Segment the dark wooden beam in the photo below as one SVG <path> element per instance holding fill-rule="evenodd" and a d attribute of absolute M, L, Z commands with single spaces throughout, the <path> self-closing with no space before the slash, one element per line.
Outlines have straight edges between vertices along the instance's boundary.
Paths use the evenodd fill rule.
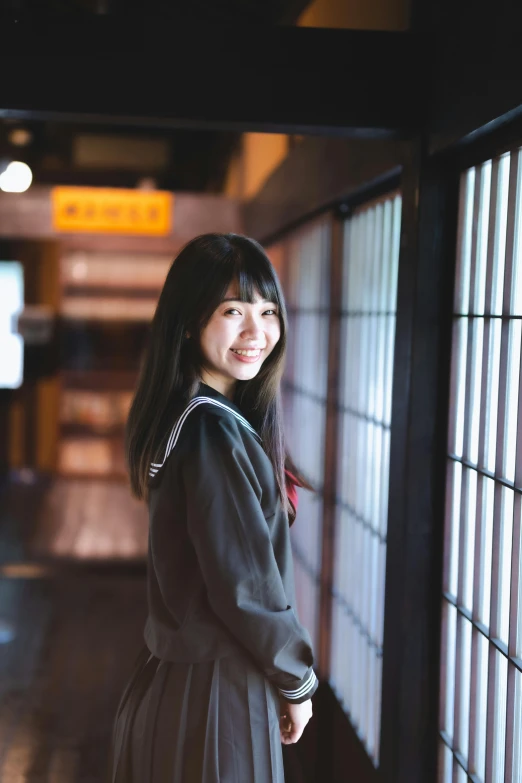
<path fill-rule="evenodd" d="M 427 156 L 420 139 L 405 157 L 401 187 L 403 198 L 394 366 L 388 516 L 381 736 L 381 778 L 390 783 L 413 781 L 434 783 L 437 779 L 438 719 L 443 532 L 446 468 L 447 417 L 449 399 L 452 310 L 459 177 L 454 168 Z"/>
<path fill-rule="evenodd" d="M 318 657 L 318 666 L 322 679 L 328 681 L 330 677 L 332 622 L 332 594 L 336 529 L 336 499 L 338 475 L 337 467 L 340 429 L 339 424 L 340 359 L 341 349 L 341 321 L 343 282 L 343 235 L 344 223 L 338 214 L 331 214 L 331 228 L 329 274 L 330 278 L 328 340 L 328 370 L 324 451 L 324 477 L 323 494 L 324 498 L 322 528 L 320 604 L 320 627 Z"/>
<path fill-rule="evenodd" d="M 268 26 L 196 26 L 169 20 L 133 16 L 89 18 L 79 22 L 60 19 L 3 21 L 0 65 L 9 78 L 3 79 L 0 88 L 0 116 L 88 120 L 178 128 L 198 128 L 375 137 L 409 133 L 422 122 L 423 110 L 418 87 L 419 71 L 412 65 L 416 60 L 419 41 L 407 33 L 376 32 Z"/>
<path fill-rule="evenodd" d="M 190 0 L 190 4 L 183 0 L 3 0 L 4 13 L 15 18 L 34 16 L 41 18 L 51 14 L 57 14 L 85 18 L 95 14 L 127 15 L 131 13 L 143 15 L 152 14 L 170 18 L 183 16 L 198 19 L 221 21 L 225 20 L 272 24 L 294 24 L 312 0 Z"/>

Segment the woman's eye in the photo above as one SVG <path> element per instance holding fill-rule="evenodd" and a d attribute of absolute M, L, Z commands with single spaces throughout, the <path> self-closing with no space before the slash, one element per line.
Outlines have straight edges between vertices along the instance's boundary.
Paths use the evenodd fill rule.
<path fill-rule="evenodd" d="M 230 314 L 240 314 L 240 311 L 236 308 L 231 308 L 225 311 L 225 315 Z M 277 310 L 271 308 L 265 311 L 264 311 L 263 315 L 277 315 Z"/>

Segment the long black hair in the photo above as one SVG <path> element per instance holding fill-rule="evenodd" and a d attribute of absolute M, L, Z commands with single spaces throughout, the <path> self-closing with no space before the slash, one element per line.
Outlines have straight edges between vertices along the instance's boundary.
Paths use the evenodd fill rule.
<path fill-rule="evenodd" d="M 287 332 L 287 318 L 284 297 L 275 271 L 261 245 L 253 239 L 237 234 L 210 233 L 198 236 L 185 245 L 169 269 L 152 322 L 148 345 L 142 360 L 139 377 L 126 425 L 125 448 L 132 492 L 137 498 L 146 499 L 148 494 L 148 470 L 151 462 L 157 461 L 174 422 L 198 390 L 202 361 L 199 342 L 200 334 L 223 299 L 231 282 L 237 281 L 239 300 L 253 304 L 255 293 L 277 305 L 280 323 L 280 338 L 254 378 L 236 382 L 234 402 L 261 436 L 264 448 L 272 463 L 281 498 L 292 523 L 295 515 L 286 493 L 285 467 L 291 471 L 301 486 L 310 487 L 289 456 L 285 444 L 280 393 L 280 384 L 284 366 Z"/>

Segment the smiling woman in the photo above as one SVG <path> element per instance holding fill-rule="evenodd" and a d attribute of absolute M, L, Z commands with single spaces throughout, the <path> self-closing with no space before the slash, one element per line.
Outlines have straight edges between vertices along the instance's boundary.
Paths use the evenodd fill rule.
<path fill-rule="evenodd" d="M 223 394 L 232 400 L 237 381 L 247 381 L 255 377 L 261 365 L 271 353 L 280 338 L 281 330 L 277 304 L 266 299 L 254 291 L 254 301 L 250 303 L 240 301 L 237 280 L 229 285 L 225 297 L 213 314 L 205 328 L 201 332 L 200 343 L 203 360 L 201 379 L 218 389 Z M 230 307 L 230 303 L 234 303 L 236 307 Z"/>
<path fill-rule="evenodd" d="M 284 299 L 276 273 L 262 247 L 252 239 L 237 234 L 206 234 L 195 238 L 183 248 L 168 272 L 152 323 L 148 350 L 145 354 L 127 425 L 127 455 L 132 489 L 136 496 L 146 498 L 148 493 L 148 467 L 163 450 L 168 440 L 171 427 L 197 392 L 199 383 L 204 380 L 237 404 L 263 439 L 264 448 L 272 463 L 280 495 L 285 503 L 285 466 L 290 467 L 284 444 L 280 395 L 280 383 L 285 361 L 287 320 Z M 243 350 L 252 347 L 262 349 L 260 360 L 254 363 L 241 362 L 230 349 Z M 245 370 L 245 376 L 232 374 L 232 368 Z"/>
<path fill-rule="evenodd" d="M 148 500 L 150 523 L 148 559 L 148 616 L 144 631 L 145 643 L 116 713 L 110 771 L 112 783 L 231 783 L 237 781 L 284 783 L 281 745 L 297 742 L 311 716 L 311 697 L 318 686 L 310 637 L 297 615 L 289 527 L 296 515 L 296 485 L 310 488 L 294 466 L 285 448 L 280 399 L 280 382 L 284 364 L 287 326 L 285 305 L 277 275 L 259 243 L 236 234 L 210 234 L 197 237 L 182 250 L 168 273 L 152 324 L 151 335 L 127 424 L 127 455 L 133 493 Z"/>

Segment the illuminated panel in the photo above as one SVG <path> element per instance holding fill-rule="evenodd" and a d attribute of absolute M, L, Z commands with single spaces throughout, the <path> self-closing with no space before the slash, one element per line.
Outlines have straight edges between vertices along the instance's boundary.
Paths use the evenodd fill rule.
<path fill-rule="evenodd" d="M 324 449 L 326 414 L 329 308 L 329 262 L 330 232 L 329 221 L 320 219 L 292 236 L 287 247 L 288 278 L 285 293 L 288 305 L 289 325 L 288 358 L 284 385 L 285 423 L 291 453 L 299 467 L 317 490 L 313 493 L 299 489 L 299 508 L 296 522 L 292 528 L 296 588 L 299 616 L 310 632 L 316 651 L 319 643 L 319 619 L 323 494 Z"/>
<path fill-rule="evenodd" d="M 23 308 L 24 298 L 24 287 L 23 268 L 20 263 L 12 261 L 0 261 L 0 388 L 17 388 L 21 386 L 23 381 L 23 359 L 24 345 L 22 337 L 15 332 L 16 318 Z"/>
<path fill-rule="evenodd" d="M 130 289 L 137 288 L 143 291 L 153 291 L 159 293 L 164 283 L 169 269 L 172 263 L 172 257 L 149 254 L 74 251 L 65 254 L 62 259 L 60 271 L 62 286 L 66 288 L 83 287 L 95 287 L 99 289 L 108 289 L 117 287 Z"/>
<path fill-rule="evenodd" d="M 379 762 L 386 550 L 392 385 L 401 210 L 401 196 L 393 194 L 379 200 L 367 203 L 356 211 L 344 223 L 339 414 L 340 428 L 336 509 L 336 541 L 332 596 L 331 685 L 358 735 L 376 766 Z"/>
<path fill-rule="evenodd" d="M 57 231 L 64 232 L 135 234 L 154 236 L 166 236 L 172 232 L 172 216 L 174 196 L 170 192 L 101 188 L 67 187 L 56 187 L 51 190 L 53 228 Z"/>
<path fill-rule="evenodd" d="M 108 253 L 77 251 L 64 255 L 61 261 L 61 273 L 62 295 L 60 312 L 65 318 L 75 320 L 120 321 L 135 321 L 150 322 L 154 314 L 160 292 L 172 262 L 171 256 Z"/>
<path fill-rule="evenodd" d="M 471 778 L 475 781 L 522 782 L 522 578 L 521 565 L 522 447 L 521 340 L 522 334 L 522 186 L 520 152 L 516 150 L 467 170 L 461 178 L 449 419 L 442 619 L 440 731 L 440 783 Z"/>
<path fill-rule="evenodd" d="M 151 322 L 158 302 L 156 298 L 142 299 L 127 297 L 98 297 L 90 296 L 86 297 L 76 296 L 67 297 L 63 296 L 60 311 L 62 315 L 68 319 L 110 321 L 136 321 Z"/>

